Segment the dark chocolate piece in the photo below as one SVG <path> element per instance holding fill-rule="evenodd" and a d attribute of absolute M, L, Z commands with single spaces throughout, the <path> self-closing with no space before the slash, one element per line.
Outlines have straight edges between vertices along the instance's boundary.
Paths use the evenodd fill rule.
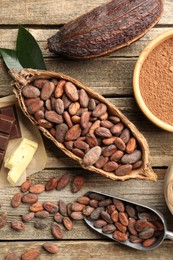
<path fill-rule="evenodd" d="M 15 119 L 16 118 L 5 115 L 0 114 L 0 166 L 1 166 L 6 152 L 10 137 L 11 132 L 15 122 Z"/>
<path fill-rule="evenodd" d="M 16 120 L 14 126 L 13 125 L 12 130 L 10 135 L 10 139 L 19 138 L 21 137 L 21 131 L 18 118 L 15 105 L 9 105 L 11 106 L 1 107 L 0 110 L 0 114 L 2 114 L 10 116 L 15 118 Z"/>

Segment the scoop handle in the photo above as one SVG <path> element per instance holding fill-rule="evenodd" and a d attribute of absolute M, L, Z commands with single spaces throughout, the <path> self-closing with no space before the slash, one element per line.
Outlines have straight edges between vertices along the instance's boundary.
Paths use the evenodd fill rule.
<path fill-rule="evenodd" d="M 166 234 L 165 238 L 170 239 L 168 240 L 173 240 L 173 232 L 167 231 L 166 230 Z"/>

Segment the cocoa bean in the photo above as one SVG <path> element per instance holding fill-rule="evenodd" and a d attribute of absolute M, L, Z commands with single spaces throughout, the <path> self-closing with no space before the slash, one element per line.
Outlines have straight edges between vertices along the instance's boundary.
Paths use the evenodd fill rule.
<path fill-rule="evenodd" d="M 155 225 L 152 223 L 146 220 L 140 219 L 136 221 L 135 225 L 135 229 L 139 232 L 140 232 L 148 228 L 151 228 L 155 230 L 157 229 Z"/>
<path fill-rule="evenodd" d="M 105 104 L 101 103 L 99 103 L 95 108 L 92 113 L 93 118 L 94 117 L 98 117 L 97 118 L 106 113 L 107 109 L 107 106 Z"/>
<path fill-rule="evenodd" d="M 69 150 L 72 150 L 73 148 L 73 143 L 75 142 L 71 141 L 65 141 L 64 143 L 65 147 Z"/>
<path fill-rule="evenodd" d="M 45 118 L 49 121 L 53 123 L 54 123 L 58 124 L 63 123 L 64 120 L 63 119 L 62 115 L 57 114 L 55 111 L 46 111 L 45 114 Z"/>
<path fill-rule="evenodd" d="M 89 134 L 92 134 L 90 135 L 94 134 L 95 130 L 99 127 L 100 127 L 100 120 L 96 120 L 91 126 L 89 130 Z"/>
<path fill-rule="evenodd" d="M 31 105 L 32 104 L 37 101 L 37 102 L 40 101 L 40 97 L 36 97 L 38 98 L 26 98 L 24 101 L 24 102 L 27 107 Z"/>
<path fill-rule="evenodd" d="M 78 175 L 74 177 L 72 181 L 71 188 L 72 193 L 76 193 L 81 190 L 81 189 L 84 185 L 84 177 L 82 175 Z"/>
<path fill-rule="evenodd" d="M 62 100 L 64 104 L 64 109 L 67 109 L 70 105 L 72 101 L 64 94 L 63 93 Z"/>
<path fill-rule="evenodd" d="M 102 211 L 104 211 L 104 207 L 96 207 L 98 208 L 94 209 L 95 210 L 91 213 L 90 218 L 93 220 L 98 220 L 100 217 Z"/>
<path fill-rule="evenodd" d="M 35 98 L 40 96 L 40 90 L 37 88 L 31 85 L 28 85 L 24 87 L 23 86 L 22 93 L 26 98 Z"/>
<path fill-rule="evenodd" d="M 128 222 L 128 218 L 124 212 L 119 212 L 119 220 L 124 226 L 128 226 L 129 220 Z"/>
<path fill-rule="evenodd" d="M 155 244 L 156 240 L 156 238 L 154 237 L 147 239 L 143 241 L 142 245 L 145 247 L 149 247 Z"/>
<path fill-rule="evenodd" d="M 59 98 L 62 97 L 62 96 L 64 92 L 64 86 L 66 82 L 65 80 L 60 80 L 56 86 L 55 87 L 55 91 L 54 92 L 55 98 Z"/>
<path fill-rule="evenodd" d="M 27 107 L 27 110 L 30 115 L 31 113 L 31 115 L 36 113 L 37 111 L 42 109 L 44 104 L 45 103 L 41 100 L 38 100 L 34 102 Z"/>
<path fill-rule="evenodd" d="M 118 164 L 114 161 L 110 161 L 108 162 L 103 166 L 103 170 L 109 172 L 115 171 L 118 167 Z"/>
<path fill-rule="evenodd" d="M 42 245 L 43 249 L 45 249 L 48 253 L 53 254 L 57 254 L 59 250 L 58 246 L 55 244 L 51 242 L 47 242 Z"/>
<path fill-rule="evenodd" d="M 49 99 L 48 98 L 45 102 L 45 106 L 47 110 L 51 111 L 52 109 L 51 100 Z"/>
<path fill-rule="evenodd" d="M 72 230 L 73 228 L 73 223 L 69 217 L 63 217 L 63 223 L 66 229 L 68 230 Z"/>
<path fill-rule="evenodd" d="M 130 154 L 126 154 L 121 158 L 121 162 L 124 164 L 133 164 L 140 160 L 142 155 L 140 150 L 135 150 L 134 152 Z"/>
<path fill-rule="evenodd" d="M 113 201 L 113 203 L 118 211 L 123 212 L 125 211 L 125 206 L 123 202 L 119 200 L 114 198 Z"/>
<path fill-rule="evenodd" d="M 36 120 L 37 121 L 41 120 L 39 119 L 44 119 L 44 112 L 42 110 L 38 110 L 38 111 L 34 113 L 34 117 Z"/>
<path fill-rule="evenodd" d="M 84 217 L 82 213 L 83 212 L 72 212 L 71 214 L 71 218 L 75 220 L 82 220 Z"/>
<path fill-rule="evenodd" d="M 39 220 L 35 222 L 34 225 L 35 228 L 38 229 L 42 230 L 43 229 L 47 228 L 48 225 L 47 224 L 44 220 Z"/>
<path fill-rule="evenodd" d="M 77 148 L 73 148 L 72 150 L 72 154 L 73 153 L 78 156 L 78 157 L 83 158 L 85 154 L 84 151 L 81 150 Z"/>
<path fill-rule="evenodd" d="M 56 125 L 56 139 L 59 143 L 63 143 L 65 141 L 65 137 L 67 132 L 69 128 L 68 128 L 67 124 L 63 123 L 59 123 L 61 124 Z"/>
<path fill-rule="evenodd" d="M 90 216 L 93 211 L 94 211 L 94 207 L 92 207 L 88 205 L 87 207 L 86 205 L 83 209 L 82 214 L 85 216 Z"/>
<path fill-rule="evenodd" d="M 90 111 L 94 110 L 96 106 L 96 104 L 95 99 L 91 98 L 90 100 L 89 98 L 88 108 Z"/>
<path fill-rule="evenodd" d="M 122 139 L 118 137 L 117 137 L 114 142 L 114 143 L 116 146 L 118 150 L 125 151 L 126 147 L 126 146 Z"/>
<path fill-rule="evenodd" d="M 90 123 L 89 121 L 88 124 L 86 128 L 82 129 L 81 135 L 84 136 L 86 136 L 88 133 L 92 125 L 91 121 Z"/>
<path fill-rule="evenodd" d="M 94 134 L 88 133 L 86 136 L 86 141 L 88 144 L 90 148 L 92 148 L 96 146 L 98 146 L 98 141 Z"/>
<path fill-rule="evenodd" d="M 129 218 L 128 229 L 131 234 L 135 236 L 139 235 L 138 234 L 138 233 L 135 228 L 136 220 L 133 218 Z"/>
<path fill-rule="evenodd" d="M 25 226 L 23 222 L 22 221 L 14 220 L 13 222 L 12 220 L 11 227 L 11 228 L 15 230 L 16 231 L 20 232 L 24 230 L 25 228 Z"/>
<path fill-rule="evenodd" d="M 99 201 L 98 206 L 103 207 L 105 207 L 112 204 L 112 199 L 108 198 L 106 199 L 105 199 L 101 201 Z"/>
<path fill-rule="evenodd" d="M 107 222 L 104 220 L 100 219 L 98 220 L 97 220 L 93 222 L 93 226 L 97 228 L 101 228 L 107 225 Z"/>
<path fill-rule="evenodd" d="M 55 222 L 53 222 L 51 226 L 51 230 L 53 235 L 56 239 L 62 239 L 63 237 L 63 235 L 60 225 Z"/>
<path fill-rule="evenodd" d="M 100 216 L 101 214 L 102 219 L 106 221 L 107 223 L 112 224 L 113 222 L 110 215 L 109 216 L 108 212 L 104 211 L 101 211 Z"/>
<path fill-rule="evenodd" d="M 35 81 L 34 79 L 33 85 L 39 89 L 42 89 L 44 83 L 49 82 L 47 79 L 36 79 Z"/>
<path fill-rule="evenodd" d="M 148 239 L 152 237 L 154 233 L 155 230 L 152 228 L 145 228 L 143 231 L 139 232 L 139 238 L 144 239 Z"/>
<path fill-rule="evenodd" d="M 80 140 L 76 140 L 75 142 L 74 140 L 74 147 L 78 148 L 82 150 L 85 150 L 89 148 L 89 145 L 85 142 Z"/>
<path fill-rule="evenodd" d="M 136 214 L 136 210 L 135 209 L 132 205 L 128 204 L 125 206 L 125 209 L 129 217 L 134 218 L 135 218 Z"/>
<path fill-rule="evenodd" d="M 109 158 L 108 157 L 100 156 L 100 157 L 96 163 L 95 162 L 95 167 L 99 169 L 100 169 L 108 162 Z"/>
<path fill-rule="evenodd" d="M 110 129 L 112 133 L 113 134 L 117 136 L 119 136 L 120 135 L 124 128 L 124 124 L 120 122 L 115 125 Z"/>
<path fill-rule="evenodd" d="M 117 149 L 115 145 L 113 144 L 108 146 L 107 146 L 102 153 L 102 155 L 106 157 L 110 157 Z"/>
<path fill-rule="evenodd" d="M 61 190 L 65 188 L 68 184 L 70 180 L 70 176 L 67 172 L 66 174 L 62 175 L 58 182 L 57 186 L 57 190 Z"/>
<path fill-rule="evenodd" d="M 87 93 L 84 89 L 80 89 L 79 92 L 79 100 L 81 107 L 87 108 L 89 103 L 89 98 Z"/>
<path fill-rule="evenodd" d="M 67 96 L 71 101 L 77 101 L 79 98 L 78 92 L 76 87 L 73 83 L 68 81 L 68 82 L 65 83 L 64 89 Z"/>
<path fill-rule="evenodd" d="M 58 223 L 62 223 L 64 217 L 58 212 L 54 215 L 54 220 Z"/>
<path fill-rule="evenodd" d="M 89 196 L 90 199 L 92 199 L 100 201 L 105 199 L 106 197 L 104 195 L 92 192 L 90 192 L 88 196 Z"/>
<path fill-rule="evenodd" d="M 43 204 L 43 208 L 50 213 L 54 213 L 58 212 L 59 208 L 58 205 L 53 202 L 44 202 Z"/>
<path fill-rule="evenodd" d="M 135 243 L 139 243 L 143 242 L 143 240 L 137 236 L 135 235 L 130 235 L 129 240 L 131 241 L 129 242 Z"/>
<path fill-rule="evenodd" d="M 111 155 L 110 160 L 117 162 L 123 157 L 124 153 L 123 151 L 118 150 L 116 151 Z"/>
<path fill-rule="evenodd" d="M 67 214 L 70 218 L 72 212 L 71 208 L 72 204 L 73 203 L 68 203 L 66 207 L 67 209 Z"/>
<path fill-rule="evenodd" d="M 49 217 L 49 212 L 45 210 L 40 211 L 36 212 L 35 213 L 35 217 L 41 218 L 45 218 Z"/>
<path fill-rule="evenodd" d="M 132 137 L 131 137 L 128 142 L 126 148 L 126 152 L 129 153 L 129 154 L 134 152 L 136 148 L 136 138 Z"/>
<path fill-rule="evenodd" d="M 71 121 L 75 124 L 79 124 L 80 122 L 80 117 L 75 115 L 71 117 Z"/>
<path fill-rule="evenodd" d="M 79 102 L 75 102 L 71 103 L 68 109 L 68 111 L 71 116 L 75 115 L 78 111 L 80 107 L 80 106 Z"/>
<path fill-rule="evenodd" d="M 59 212 L 62 214 L 60 215 L 67 216 L 67 210 L 66 203 L 61 199 L 60 199 L 58 204 L 59 206 Z"/>
<path fill-rule="evenodd" d="M 103 139 L 102 142 L 104 145 L 109 145 L 113 144 L 115 140 L 117 137 L 115 136 L 111 136 L 111 137 Z"/>
<path fill-rule="evenodd" d="M 156 214 L 149 212 L 139 212 L 138 214 L 138 218 L 142 220 L 150 221 L 155 222 L 159 219 L 158 218 Z"/>
<path fill-rule="evenodd" d="M 119 123 L 120 122 L 120 118 L 115 116 L 109 116 L 108 119 L 115 124 Z"/>
<path fill-rule="evenodd" d="M 28 250 L 23 253 L 22 252 L 21 259 L 24 260 L 34 260 L 38 259 L 38 258 L 40 255 L 40 250 L 38 249 L 30 249 Z"/>
<path fill-rule="evenodd" d="M 81 134 L 81 128 L 79 124 L 77 124 L 73 126 L 67 131 L 65 138 L 66 141 L 70 141 L 75 140 L 79 138 Z"/>
<path fill-rule="evenodd" d="M 122 132 L 120 136 L 120 137 L 123 141 L 126 145 L 127 144 L 130 138 L 130 130 L 127 128 L 125 128 Z"/>
<path fill-rule="evenodd" d="M 22 194 L 21 193 L 17 193 L 14 195 L 13 196 L 11 200 L 11 206 L 14 208 L 16 208 L 20 206 L 21 202 Z"/>
<path fill-rule="evenodd" d="M 36 204 L 32 204 L 29 209 L 31 210 L 29 211 L 36 212 L 44 210 L 43 209 L 43 205 L 40 203 L 34 203 Z"/>
<path fill-rule="evenodd" d="M 45 189 L 46 191 L 50 191 L 54 190 L 57 186 L 58 180 L 56 177 L 51 178 L 47 183 L 46 182 Z"/>
<path fill-rule="evenodd" d="M 109 129 L 109 128 L 113 127 L 114 124 L 110 121 L 108 120 L 102 120 L 101 122 L 101 126 Z"/>
<path fill-rule="evenodd" d="M 77 210 L 77 212 L 82 211 L 83 211 L 83 210 L 85 206 L 86 205 L 76 202 L 72 204 L 71 209 L 71 210 L 76 212 Z"/>
<path fill-rule="evenodd" d="M 54 105 L 55 107 L 55 111 L 60 115 L 62 115 L 64 112 L 64 104 L 62 100 L 63 99 L 58 98 L 58 100 L 57 98 Z"/>
<path fill-rule="evenodd" d="M 45 185 L 41 184 L 38 184 L 30 186 L 30 190 L 29 188 L 30 193 L 40 194 L 41 193 L 45 191 Z"/>
<path fill-rule="evenodd" d="M 132 165 L 130 164 L 126 164 L 128 165 L 122 165 L 117 168 L 119 169 L 116 169 L 115 174 L 118 176 L 123 176 L 128 174 L 128 172 L 129 174 L 132 169 Z"/>
<path fill-rule="evenodd" d="M 88 111 L 88 108 L 81 108 L 77 111 L 76 116 L 80 116 L 79 117 L 84 113 L 82 112 Z"/>
<path fill-rule="evenodd" d="M 127 227 L 122 224 L 122 223 L 118 221 L 118 222 L 115 223 L 116 228 L 120 231 L 124 233 L 127 231 Z"/>
<path fill-rule="evenodd" d="M 55 86 L 52 82 L 48 81 L 47 83 L 46 81 L 43 85 L 42 90 L 41 88 L 41 93 L 40 95 L 42 100 L 44 100 L 44 101 L 50 98 L 55 88 Z"/>
<path fill-rule="evenodd" d="M 94 133 L 98 136 L 103 137 L 101 138 L 106 138 L 107 136 L 107 138 L 112 136 L 112 135 L 109 129 L 108 129 L 104 127 L 100 127 L 96 128 L 96 129 Z"/>
<path fill-rule="evenodd" d="M 36 194 L 28 193 L 29 194 L 24 194 L 22 197 L 22 201 L 23 203 L 32 204 L 36 203 L 38 200 L 38 196 Z"/>
<path fill-rule="evenodd" d="M 115 230 L 113 234 L 113 238 L 117 240 L 122 242 L 128 240 L 128 238 L 127 234 L 120 231 L 119 230 Z"/>
<path fill-rule="evenodd" d="M 107 211 L 110 215 L 116 210 L 115 205 L 112 204 L 107 206 Z"/>
<path fill-rule="evenodd" d="M 22 215 L 22 220 L 25 222 L 29 222 L 35 217 L 35 213 L 33 212 L 29 212 L 31 213 L 28 213 L 24 215 Z"/>
<path fill-rule="evenodd" d="M 101 148 L 98 146 L 94 146 L 96 147 L 91 148 L 85 155 L 83 159 L 83 164 L 86 166 L 90 166 L 96 163 L 98 160 L 101 154 Z"/>
<path fill-rule="evenodd" d="M 90 117 L 90 112 L 86 111 L 82 113 L 80 123 L 82 128 L 87 128 L 89 123 Z"/>
<path fill-rule="evenodd" d="M 113 224 L 109 224 L 105 225 L 102 229 L 102 232 L 106 234 L 110 234 L 114 232 L 116 229 L 115 225 Z"/>
<path fill-rule="evenodd" d="M 99 207 L 98 206 L 99 201 L 94 199 L 91 199 L 89 203 L 90 206 L 95 208 Z"/>
<path fill-rule="evenodd" d="M 134 170 L 140 168 L 142 165 L 143 164 L 142 160 L 140 160 L 138 161 L 132 165 L 132 169 Z"/>
<path fill-rule="evenodd" d="M 119 216 L 118 211 L 115 209 L 111 214 L 111 218 L 113 222 L 118 222 Z"/>

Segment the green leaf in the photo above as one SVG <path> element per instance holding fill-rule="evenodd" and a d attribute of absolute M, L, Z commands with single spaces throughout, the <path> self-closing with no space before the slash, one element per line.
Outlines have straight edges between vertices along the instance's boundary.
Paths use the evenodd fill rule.
<path fill-rule="evenodd" d="M 16 51 L 14 50 L 2 48 L 0 48 L 0 52 L 3 59 L 6 65 L 9 70 L 14 70 L 19 71 L 23 68 L 20 63 L 18 59 Z"/>
<path fill-rule="evenodd" d="M 25 68 L 39 69 L 46 70 L 46 68 L 43 57 L 42 53 L 38 44 L 34 37 L 22 26 L 19 26 L 18 34 L 17 39 L 16 47 L 17 55 L 21 64 Z"/>

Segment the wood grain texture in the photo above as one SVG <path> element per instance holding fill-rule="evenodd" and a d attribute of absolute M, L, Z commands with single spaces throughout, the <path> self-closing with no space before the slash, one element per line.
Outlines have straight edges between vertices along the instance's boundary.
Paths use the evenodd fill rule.
<path fill-rule="evenodd" d="M 99 259 L 103 260 L 108 259 L 123 259 L 134 260 L 134 254 L 136 259 L 147 260 L 145 259 L 160 260 L 165 260 L 172 259 L 173 249 L 171 241 L 165 241 L 160 247 L 155 250 L 146 252 L 140 251 L 135 251 L 129 248 L 116 243 L 117 242 L 103 241 L 95 241 L 94 243 L 91 241 L 59 241 L 55 243 L 59 246 L 59 251 L 57 255 L 50 255 L 43 250 L 42 247 L 43 242 L 22 242 L 18 243 L 16 242 L 4 243 L 0 243 L 0 249 L 1 253 L 0 256 L 0 260 L 4 260 L 4 257 L 10 252 L 16 252 L 20 256 L 24 251 L 28 249 L 35 248 L 40 249 L 41 253 L 39 259 L 41 260 L 50 259 L 54 260 L 58 259 L 75 260 L 79 260 L 79 255 L 81 260 L 92 259 L 96 260 Z M 105 251 L 106 252 L 106 259 L 105 256 Z"/>
<path fill-rule="evenodd" d="M 107 0 L 99 0 L 95 1 L 87 0 L 81 3 L 81 0 L 70 0 L 72 1 L 66 0 L 57 1 L 51 0 L 47 1 L 43 0 L 37 1 L 31 0 L 21 1 L 23 0 L 18 1 L 12 0 L 9 3 L 5 0 L 1 0 L 0 5 L 1 15 L 1 19 L 0 23 L 3 25 L 33 24 L 51 26 L 49 25 L 54 25 L 63 24 L 68 22 L 87 12 L 91 11 L 94 8 L 102 4 L 106 3 Z M 173 10 L 172 1 L 170 0 L 164 0 L 164 14 L 167 13 L 161 19 L 159 24 L 171 24 L 172 14 Z"/>

